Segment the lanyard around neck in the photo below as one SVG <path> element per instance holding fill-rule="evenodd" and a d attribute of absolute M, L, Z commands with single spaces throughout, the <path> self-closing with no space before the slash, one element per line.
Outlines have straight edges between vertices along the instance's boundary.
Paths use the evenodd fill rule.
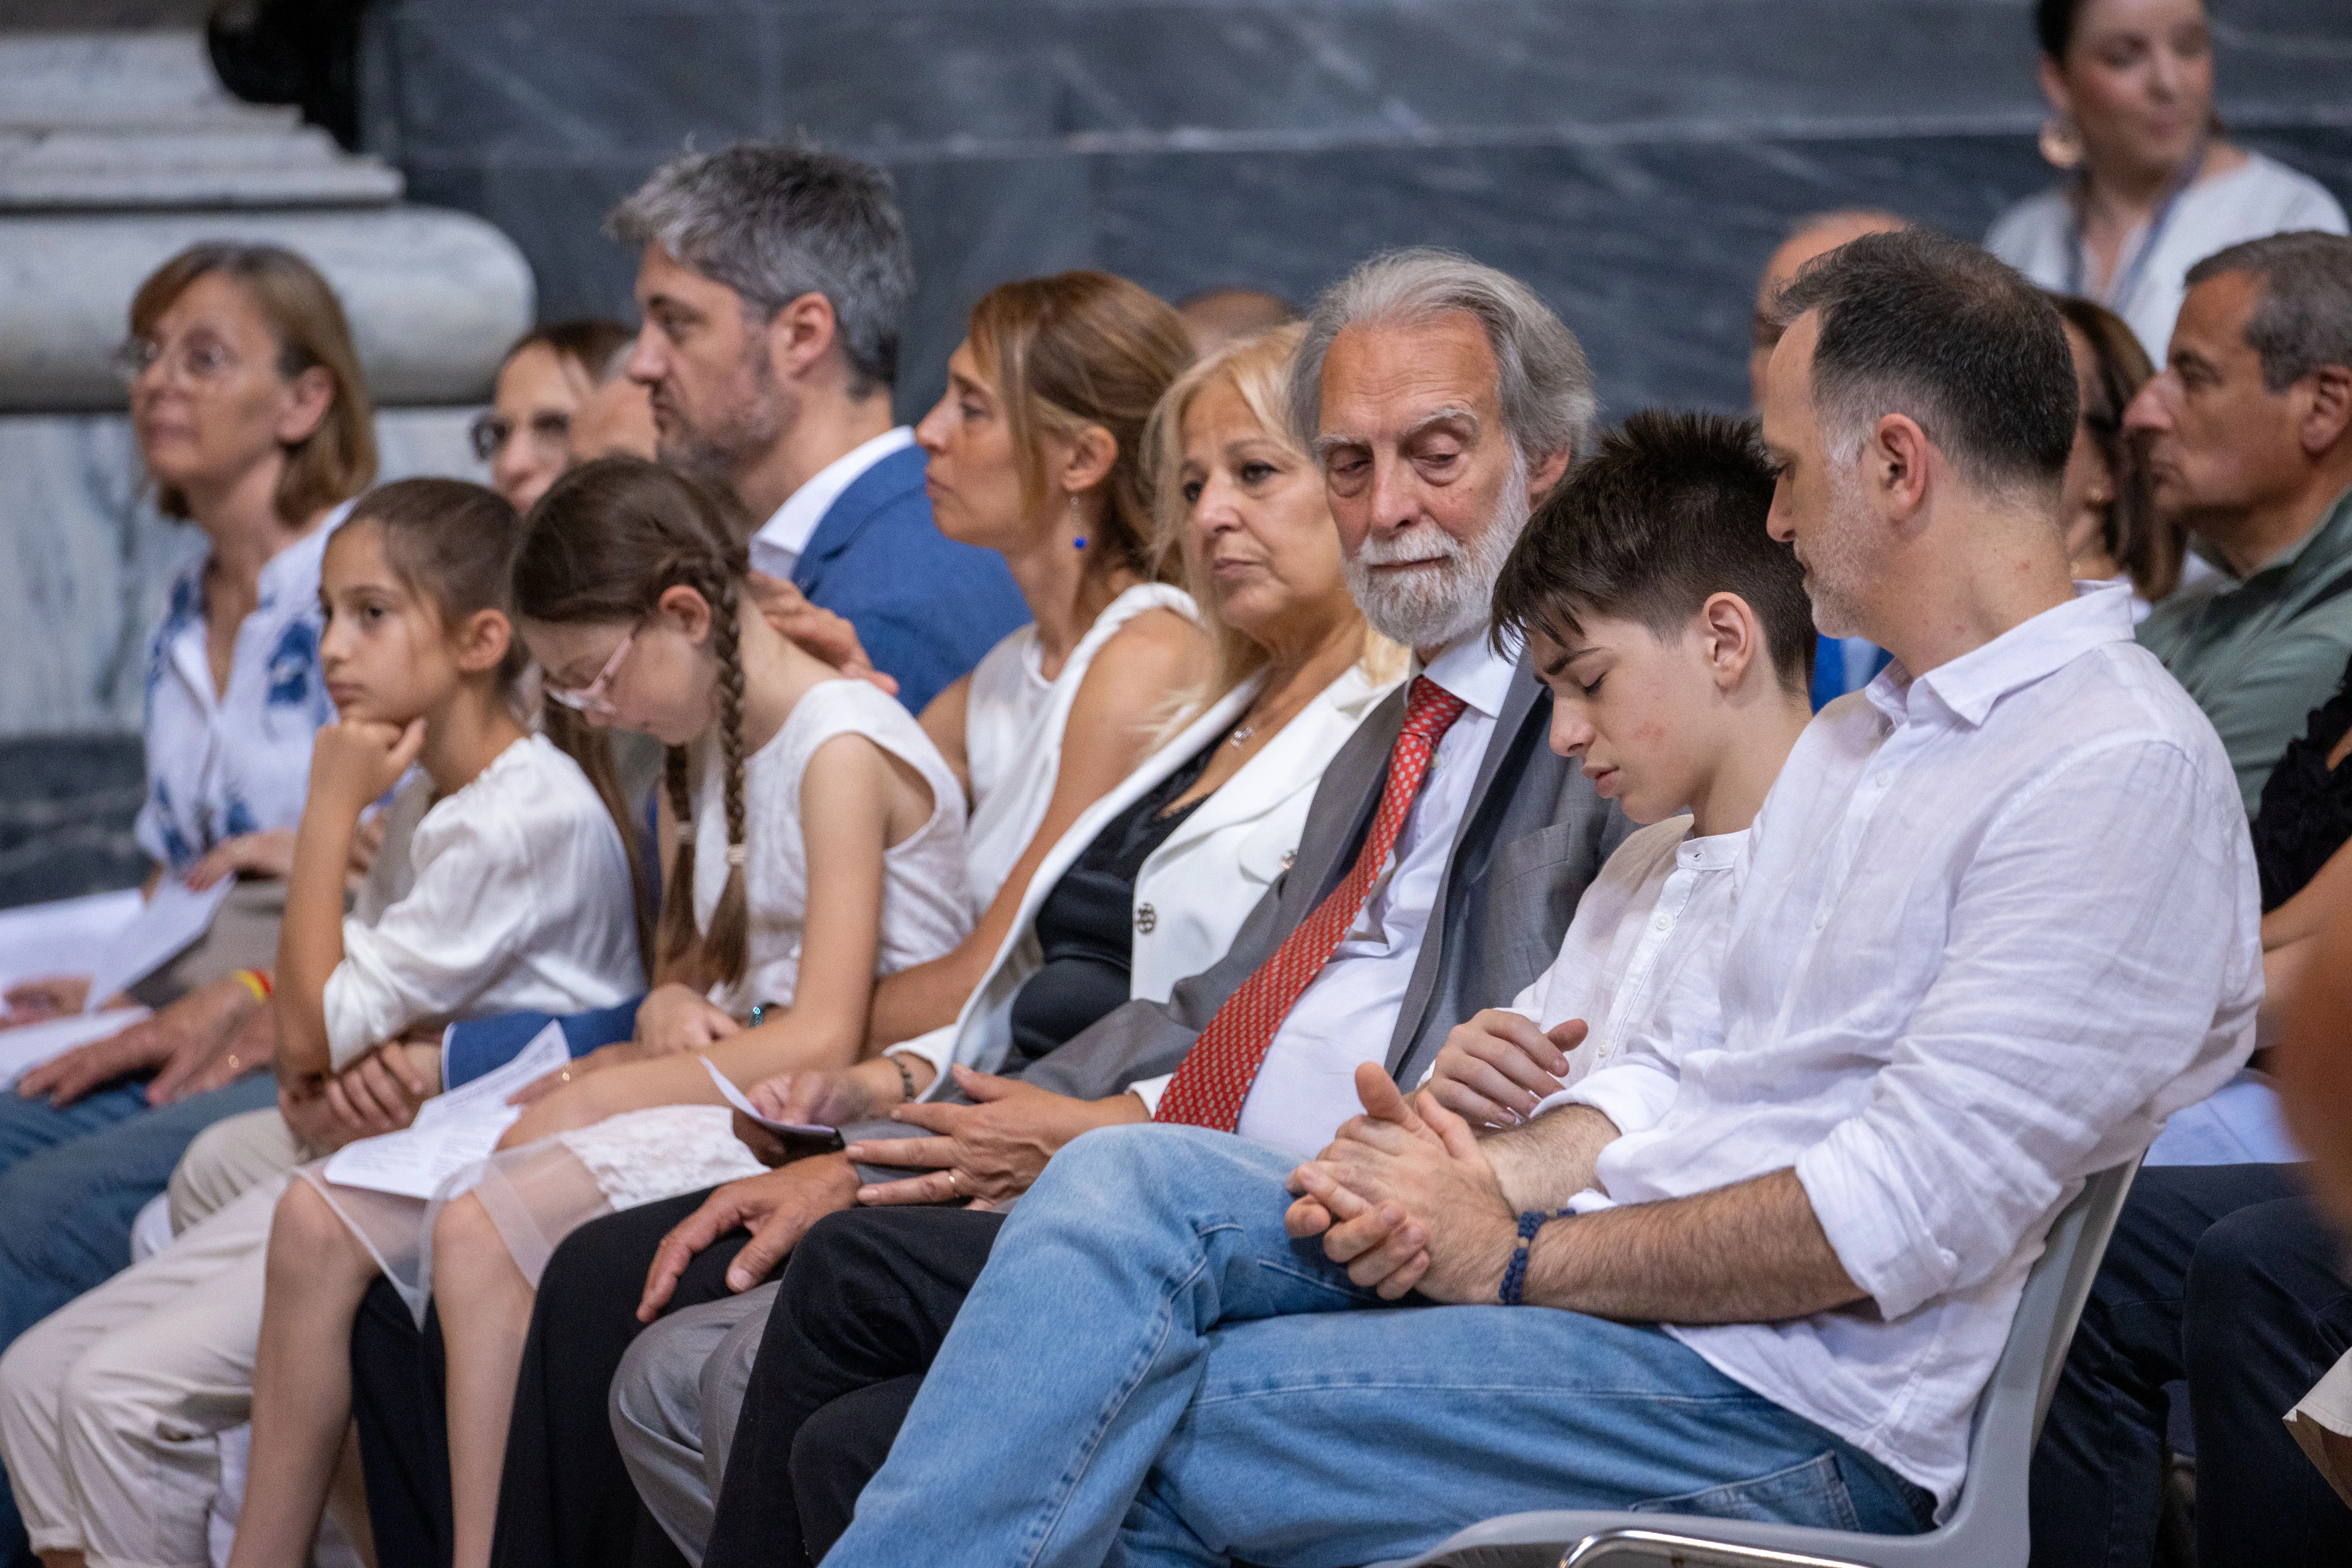
<path fill-rule="evenodd" d="M 2087 172 L 2084 177 L 2085 190 L 2078 190 L 2069 205 L 2073 217 L 2068 251 L 2068 271 L 2064 293 L 2093 299 L 2114 309 L 2130 299 L 2141 282 L 2182 195 L 2198 180 L 2206 161 L 2209 143 L 2200 142 L 2191 157 L 2185 161 L 2149 221 L 2139 245 L 2119 264 L 2106 289 L 2095 297 L 2087 291 L 2082 216 L 2088 179 Z"/>

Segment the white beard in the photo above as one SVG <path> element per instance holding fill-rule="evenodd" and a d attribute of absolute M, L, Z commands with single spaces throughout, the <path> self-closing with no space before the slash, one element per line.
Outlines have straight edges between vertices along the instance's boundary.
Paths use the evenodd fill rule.
<path fill-rule="evenodd" d="M 1345 578 L 1353 598 L 1375 630 L 1411 648 L 1430 648 L 1447 645 L 1485 626 L 1491 616 L 1494 587 L 1529 517 L 1523 458 L 1515 460 L 1512 477 L 1484 530 L 1465 542 L 1430 521 L 1391 534 L 1367 538 L 1359 552 L 1343 560 Z M 1372 567 L 1398 562 L 1428 562 L 1411 573 L 1373 573 Z"/>

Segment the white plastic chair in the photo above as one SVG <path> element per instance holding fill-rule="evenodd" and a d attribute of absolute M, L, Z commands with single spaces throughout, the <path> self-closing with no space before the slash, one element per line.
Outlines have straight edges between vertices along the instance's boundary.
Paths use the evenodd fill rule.
<path fill-rule="evenodd" d="M 2030 1272 L 2008 1340 L 1975 1415 L 1964 1486 L 1948 1521 L 1923 1535 L 1894 1536 L 1653 1512 L 1539 1511 L 1504 1516 L 1465 1529 L 1423 1555 L 1378 1568 L 1415 1568 L 1442 1563 L 1471 1568 L 1624 1568 L 1636 1563 L 1687 1568 L 2021 1568 L 2029 1555 L 2027 1483 L 2032 1457 L 2079 1317 L 2139 1162 L 2137 1158 L 2095 1175 L 2053 1224 L 2042 1256 Z"/>

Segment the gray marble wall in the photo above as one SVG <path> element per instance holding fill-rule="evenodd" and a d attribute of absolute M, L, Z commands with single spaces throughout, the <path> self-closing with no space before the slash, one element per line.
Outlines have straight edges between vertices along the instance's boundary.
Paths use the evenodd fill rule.
<path fill-rule="evenodd" d="M 363 117 L 367 143 L 404 169 L 415 197 L 491 217 L 534 263 L 543 316 L 625 310 L 633 260 L 598 236 L 596 220 L 655 163 L 681 146 L 799 132 L 878 159 L 895 174 L 916 236 L 919 297 L 907 338 L 902 409 L 928 405 L 972 297 L 1003 279 L 1084 263 L 1119 270 L 1171 297 L 1221 282 L 1249 282 L 1302 299 L 1375 247 L 1426 240 L 1454 245 L 1529 279 L 1585 339 L 1617 412 L 1658 400 L 1740 405 L 1748 296 L 1757 267 L 1790 218 L 1832 205 L 1881 204 L 1968 236 L 2048 178 L 2031 137 L 2041 118 L 2026 0 L 387 0 L 371 12 Z M 2352 6 L 2340 0 L 2214 0 L 2224 111 L 2243 140 L 2314 172 L 2352 203 Z"/>

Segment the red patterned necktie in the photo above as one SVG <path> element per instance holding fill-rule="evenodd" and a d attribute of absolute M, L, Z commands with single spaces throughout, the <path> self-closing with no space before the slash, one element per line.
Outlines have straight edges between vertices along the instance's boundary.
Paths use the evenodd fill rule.
<path fill-rule="evenodd" d="M 1349 874 L 1214 1015 L 1162 1096 L 1154 1120 L 1234 1131 L 1244 1101 L 1284 1017 L 1336 951 L 1389 858 L 1442 738 L 1465 710 L 1465 701 L 1423 677 L 1413 681 L 1402 730 L 1391 752 L 1384 789 L 1366 839 Z"/>

